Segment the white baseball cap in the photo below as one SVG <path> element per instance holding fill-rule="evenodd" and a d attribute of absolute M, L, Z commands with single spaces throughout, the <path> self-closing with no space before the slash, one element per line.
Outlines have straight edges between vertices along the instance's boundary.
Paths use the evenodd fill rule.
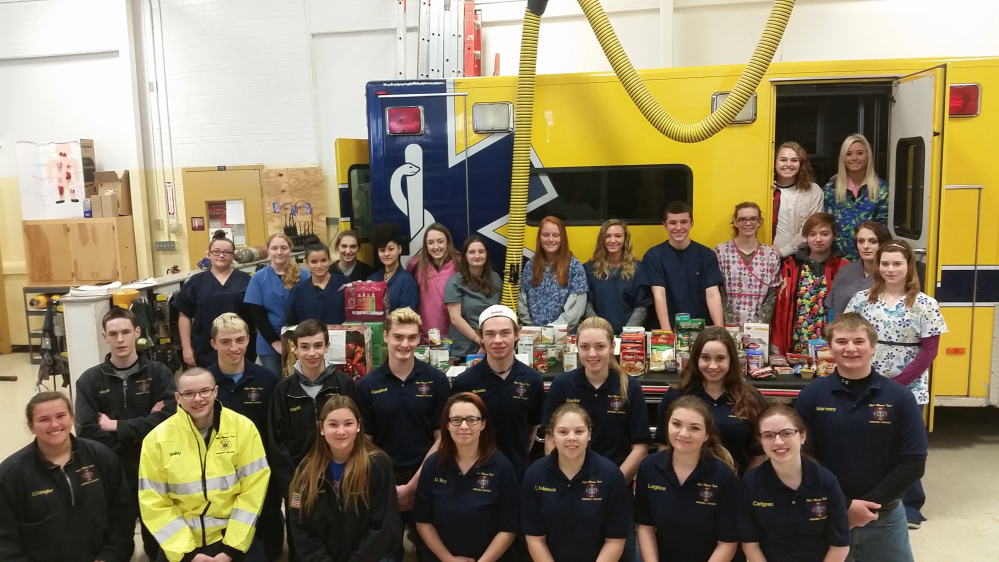
<path fill-rule="evenodd" d="M 515 327 L 518 326 L 518 321 L 517 316 L 512 309 L 506 306 L 497 304 L 498 305 L 492 305 L 482 312 L 479 317 L 479 326 L 481 327 L 487 319 L 498 317 L 505 317 L 509 319 L 513 322 Z"/>

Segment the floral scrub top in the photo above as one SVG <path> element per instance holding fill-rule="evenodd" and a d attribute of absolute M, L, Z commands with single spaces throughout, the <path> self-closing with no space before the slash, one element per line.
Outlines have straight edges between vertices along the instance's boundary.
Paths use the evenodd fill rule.
<path fill-rule="evenodd" d="M 855 245 L 856 230 L 860 223 L 868 220 L 875 221 L 887 226 L 888 216 L 888 183 L 884 180 L 879 180 L 877 192 L 872 201 L 869 191 L 869 187 L 865 184 L 858 189 L 856 197 L 849 188 L 846 194 L 846 201 L 841 203 L 836 201 L 835 192 L 835 176 L 823 187 L 825 211 L 834 216 L 838 231 L 835 243 L 843 258 L 851 262 L 861 261 Z"/>
<path fill-rule="evenodd" d="M 792 353 L 808 353 L 808 340 L 822 337 L 824 328 L 828 322 L 828 315 L 825 300 L 828 289 L 825 275 L 816 275 L 812 268 L 807 264 L 802 263 L 795 298 L 795 312 L 792 330 Z"/>
<path fill-rule="evenodd" d="M 547 325 L 558 319 L 562 312 L 570 295 L 586 294 L 588 289 L 585 271 L 581 263 L 576 257 L 572 255 L 568 272 L 568 286 L 564 287 L 558 283 L 557 276 L 550 266 L 546 267 L 540 284 L 536 287 L 531 285 L 533 259 L 528 259 L 523 269 L 524 274 L 520 292 L 526 293 L 530 315 L 534 325 L 541 326 Z M 574 325 L 569 327 L 574 330 Z"/>
<path fill-rule="evenodd" d="M 912 308 L 905 308 L 905 299 L 902 299 L 889 309 L 880 297 L 876 303 L 868 303 L 869 290 L 864 290 L 855 294 L 845 310 L 859 313 L 873 325 L 878 335 L 878 343 L 875 349 L 872 365 L 873 369 L 885 376 L 893 379 L 920 351 L 920 339 L 940 335 L 949 332 L 936 300 L 921 292 L 917 296 Z M 929 403 L 928 371 L 924 371 L 909 387 L 916 399 L 918 404 L 923 405 Z"/>
<path fill-rule="evenodd" d="M 748 263 L 736 246 L 734 240 L 730 240 L 714 247 L 724 279 L 724 290 L 727 298 L 726 323 L 735 323 L 741 326 L 748 322 L 758 322 L 769 323 L 773 312 L 772 308 L 768 311 L 761 311 L 768 292 L 771 288 L 779 286 L 781 282 L 781 256 L 769 246 L 758 244 L 757 249 L 748 258 Z"/>

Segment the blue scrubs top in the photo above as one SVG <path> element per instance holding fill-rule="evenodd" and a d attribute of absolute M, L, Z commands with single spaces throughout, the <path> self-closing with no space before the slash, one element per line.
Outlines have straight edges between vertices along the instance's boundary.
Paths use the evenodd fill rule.
<path fill-rule="evenodd" d="M 625 539 L 632 521 L 631 493 L 618 466 L 588 449 L 581 470 L 569 481 L 558 467 L 558 452 L 554 451 L 529 467 L 522 486 L 521 507 L 521 528 L 525 535 L 546 537 L 547 546 L 556 562 L 588 562 L 596 559 L 606 539 Z"/>
<path fill-rule="evenodd" d="M 689 389 L 688 394 L 699 397 L 707 404 L 717 427 L 722 443 L 732 456 L 740 474 L 745 471 L 751 457 L 764 454 L 755 435 L 755 419 L 751 420 L 737 418 L 733 411 L 733 405 L 728 395 L 724 393 L 717 399 L 713 398 L 700 386 Z M 667 425 L 666 414 L 670 405 L 683 395 L 673 387 L 668 389 L 658 407 L 656 421 L 655 441 L 659 443 L 668 444 Z M 761 411 L 766 405 L 765 399 L 757 391 L 756 396 Z"/>
<path fill-rule="evenodd" d="M 817 461 L 835 475 L 847 498 L 886 503 L 899 498 L 876 498 L 868 496 L 901 460 L 925 460 L 927 456 L 927 437 L 921 410 L 909 388 L 872 371 L 873 379 L 857 397 L 848 391 L 838 373 L 813 381 L 801 391 L 794 407 L 806 425 Z"/>
<path fill-rule="evenodd" d="M 646 251 L 643 261 L 642 274 L 638 282 L 641 286 L 650 288 L 656 286 L 665 287 L 667 305 L 671 320 L 678 313 L 689 313 L 692 318 L 703 318 L 711 326 L 711 319 L 707 306 L 705 291 L 709 288 L 723 284 L 723 278 L 715 251 L 692 240 L 685 250 L 676 250 L 666 241 Z"/>
<path fill-rule="evenodd" d="M 224 407 L 232 410 L 250 419 L 263 437 L 268 433 L 268 408 L 273 391 L 279 381 L 278 375 L 255 363 L 244 361 L 244 371 L 242 376 L 235 384 L 232 378 L 222 373 L 217 362 L 209 367 L 208 371 L 212 373 L 218 386 L 218 399 Z M 265 438 L 264 445 L 269 445 Z"/>
<path fill-rule="evenodd" d="M 389 298 L 389 312 L 396 309 L 408 307 L 418 312 L 420 301 L 419 289 L 415 279 L 410 273 L 400 266 L 387 283 Z M 368 277 L 368 281 L 384 281 L 384 269 L 380 269 Z"/>
<path fill-rule="evenodd" d="M 653 302 L 649 288 L 641 286 L 639 282 L 642 266 L 641 261 L 636 261 L 635 275 L 630 279 L 622 279 L 620 269 L 609 274 L 607 279 L 599 279 L 594 275 L 594 262 L 590 261 L 583 265 L 586 276 L 588 291 L 587 297 L 596 314 L 610 322 L 615 334 L 620 334 L 622 329 L 630 318 L 635 308 L 650 306 Z"/>
<path fill-rule="evenodd" d="M 311 276 L 301 281 L 292 288 L 289 294 L 285 315 L 285 325 L 296 325 L 300 322 L 307 319 L 316 319 L 328 325 L 344 324 L 345 318 L 345 302 L 343 286 L 351 282 L 348 277 L 332 273 L 324 289 L 320 289 L 313 284 Z"/>
<path fill-rule="evenodd" d="M 636 478 L 635 503 L 635 523 L 655 528 L 660 562 L 702 562 L 710 558 L 719 542 L 738 543 L 737 522 L 738 478 L 731 468 L 720 460 L 709 456 L 703 457 L 682 485 L 672 467 L 672 450 L 665 450 L 646 457 L 639 466 Z M 781 558 L 769 560 L 787 560 Z"/>
<path fill-rule="evenodd" d="M 580 367 L 572 371 L 556 375 L 550 386 L 545 402 L 542 418 L 542 427 L 547 427 L 556 408 L 566 402 L 576 402 L 590 415 L 593 426 L 590 448 L 620 466 L 631 452 L 632 445 L 650 441 L 648 414 L 644 394 L 638 379 L 628 376 L 627 401 L 622 401 L 618 373 L 611 370 L 607 380 L 596 390 L 586 378 L 584 369 Z"/>
<path fill-rule="evenodd" d="M 283 282 L 270 265 L 254 273 L 246 290 L 244 302 L 262 306 L 267 312 L 268 319 L 276 333 L 281 334 L 281 328 L 285 325 L 285 314 L 290 293 L 290 289 L 285 289 Z M 257 355 L 279 355 L 262 335 L 258 332 L 256 347 Z M 301 269 L 299 281 L 305 280 L 310 275 L 307 269 Z"/>
<path fill-rule="evenodd" d="M 358 381 L 354 396 L 362 415 L 365 432 L 373 436 L 373 442 L 389 455 L 397 469 L 415 469 L 420 466 L 434 442 L 434 431 L 440 429 L 441 418 L 444 407 L 450 395 L 450 386 L 444 373 L 417 359 L 412 372 L 402 381 L 389 370 L 388 361 Z"/>
<path fill-rule="evenodd" d="M 540 374 L 521 362 L 515 360 L 510 371 L 504 379 L 494 373 L 484 359 L 456 377 L 452 385 L 452 393 L 470 392 L 479 396 L 487 407 L 493 426 L 497 447 L 510 460 L 517 472 L 518 478 L 522 478 L 527 469 L 530 449 L 529 437 L 531 426 L 540 425 L 544 400 L 544 384 Z"/>
<path fill-rule="evenodd" d="M 443 470 L 438 465 L 438 453 L 432 453 L 424 463 L 417 485 L 414 512 L 415 522 L 432 524 L 437 531 L 444 545 L 452 555 L 479 559 L 499 532 L 519 533 L 520 482 L 511 464 L 501 452 L 496 451 L 480 466 L 474 467 L 463 475 L 453 459 Z"/>
<path fill-rule="evenodd" d="M 190 277 L 183 285 L 172 302 L 173 307 L 190 318 L 192 322 L 191 335 L 191 343 L 198 366 L 207 367 L 217 362 L 217 352 L 210 344 L 212 323 L 221 314 L 229 312 L 239 314 L 245 321 L 251 317 L 242 305 L 251 278 L 248 273 L 238 270 L 233 270 L 223 286 L 211 271 L 200 272 Z M 252 332 L 249 337 L 255 338 L 256 334 Z"/>
<path fill-rule="evenodd" d="M 746 473 L 740 486 L 738 531 L 740 542 L 758 542 L 767 560 L 792 560 L 806 562 L 821 562 L 830 547 L 850 546 L 850 534 L 846 503 L 836 477 L 828 470 L 803 457 L 802 462 L 802 481 L 797 490 L 790 489 L 779 478 L 769 460 Z"/>

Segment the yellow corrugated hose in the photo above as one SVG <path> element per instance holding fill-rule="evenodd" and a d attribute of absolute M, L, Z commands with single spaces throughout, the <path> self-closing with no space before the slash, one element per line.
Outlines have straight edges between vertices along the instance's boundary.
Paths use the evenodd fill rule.
<path fill-rule="evenodd" d="M 670 116 L 655 99 L 631 64 L 598 0 L 578 0 L 609 62 L 629 96 L 650 124 L 668 138 L 678 142 L 691 143 L 706 140 L 727 126 L 742 109 L 755 91 L 767 69 L 780 42 L 794 5 L 794 0 L 775 0 L 762 35 L 746 68 L 721 106 L 707 117 L 694 124 L 683 123 Z M 524 19 L 516 102 L 513 158 L 504 288 L 502 303 L 516 310 L 519 293 L 528 192 L 534 90 L 539 26 L 546 0 L 529 0 Z"/>

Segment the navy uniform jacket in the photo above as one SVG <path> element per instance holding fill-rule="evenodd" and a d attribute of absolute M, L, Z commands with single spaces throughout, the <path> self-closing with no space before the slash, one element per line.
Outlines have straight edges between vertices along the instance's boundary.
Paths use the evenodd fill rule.
<path fill-rule="evenodd" d="M 643 259 L 642 275 L 638 283 L 644 287 L 665 286 L 667 306 L 671 319 L 678 313 L 689 313 L 692 318 L 704 318 L 709 326 L 712 320 L 709 314 L 705 292 L 708 288 L 720 285 L 724 280 L 714 251 L 692 240 L 686 249 L 679 251 L 675 249 L 666 241 L 648 250 Z"/>
<path fill-rule="evenodd" d="M 541 425 L 546 428 L 556 408 L 565 402 L 576 402 L 590 415 L 593 426 L 590 449 L 619 465 L 628 457 L 634 444 L 648 442 L 650 438 L 648 414 L 643 391 L 638 380 L 628 376 L 627 401 L 622 400 L 618 374 L 611 370 L 607 379 L 597 390 L 586 380 L 585 370 L 581 367 L 569 372 L 558 374 L 551 383 L 545 402 Z"/>
<path fill-rule="evenodd" d="M 365 432 L 373 437 L 373 442 L 391 457 L 397 469 L 415 469 L 420 467 L 427 453 L 435 441 L 434 431 L 439 430 L 444 407 L 450 395 L 450 386 L 444 373 L 417 359 L 412 372 L 402 381 L 390 371 L 386 362 L 361 379 L 355 392 L 355 398 L 362 415 Z"/>
<path fill-rule="evenodd" d="M 210 345 L 212 324 L 217 317 L 226 312 L 236 313 L 245 320 L 249 321 L 252 315 L 244 308 L 243 301 L 251 277 L 248 273 L 238 270 L 232 270 L 225 284 L 221 285 L 211 271 L 200 272 L 190 277 L 182 286 L 175 298 L 171 301 L 174 308 L 191 319 L 191 344 L 198 366 L 207 367 L 217 361 L 217 351 Z M 248 360 L 256 359 L 252 350 L 255 345 L 256 333 L 254 329 L 249 335 L 251 346 L 247 354 Z"/>
<path fill-rule="evenodd" d="M 345 298 L 342 286 L 351 282 L 350 278 L 332 272 L 324 289 L 320 290 L 312 281 L 311 276 L 299 282 L 290 290 L 285 315 L 285 324 L 289 326 L 296 325 L 305 319 L 316 319 L 328 325 L 335 325 L 342 324 L 345 320 Z"/>
<path fill-rule="evenodd" d="M 455 460 L 441 470 L 438 461 L 438 453 L 431 454 L 423 465 L 416 492 L 414 514 L 415 522 L 433 524 L 444 545 L 452 555 L 479 559 L 499 532 L 519 533 L 519 505 L 520 483 L 512 465 L 501 452 L 496 451 L 483 463 L 461 475 Z"/>
<path fill-rule="evenodd" d="M 848 391 L 837 373 L 814 381 L 801 390 L 794 408 L 806 424 L 817 461 L 834 474 L 848 499 L 862 499 L 884 504 L 893 501 L 899 497 L 880 497 L 872 492 L 901 460 L 925 460 L 927 456 L 927 437 L 921 410 L 909 388 L 872 371 L 872 379 L 867 387 L 856 397 Z"/>
<path fill-rule="evenodd" d="M 521 528 L 525 535 L 546 537 L 546 542 L 555 562 L 590 562 L 596 559 L 606 539 L 626 539 L 632 518 L 631 495 L 620 469 L 609 460 L 589 450 L 586 454 L 582 469 L 569 481 L 558 467 L 558 452 L 554 451 L 529 467 L 522 486 L 521 509 Z"/>
<path fill-rule="evenodd" d="M 268 410 L 272 394 L 279 381 L 278 375 L 255 363 L 244 361 L 244 373 L 237 383 L 233 383 L 231 378 L 222 373 L 218 363 L 212 365 L 207 369 L 213 375 L 218 386 L 218 399 L 225 407 L 245 416 L 253 422 L 261 436 L 267 435 L 268 427 Z M 265 440 L 265 446 L 269 445 Z"/>
<path fill-rule="evenodd" d="M 850 534 L 845 500 L 834 475 L 828 470 L 803 457 L 802 462 L 802 481 L 797 490 L 791 490 L 779 478 L 769 460 L 745 474 L 740 489 L 738 529 L 740 542 L 758 542 L 767 560 L 792 560 L 806 562 L 822 562 L 830 546 L 850 546 Z"/>
<path fill-rule="evenodd" d="M 138 467 L 142 440 L 150 431 L 176 411 L 174 375 L 163 363 L 151 361 L 142 355 L 138 355 L 138 369 L 124 380 L 116 375 L 108 353 L 103 363 L 84 371 L 77 383 L 75 426 L 78 436 L 100 442 L 118 454 L 133 487 L 137 490 Z M 97 417 L 101 412 L 118 422 L 116 432 L 107 432 L 100 428 Z M 164 407 L 155 413 L 151 411 L 155 404 L 164 401 Z"/>
<path fill-rule="evenodd" d="M 367 505 L 360 503 L 359 510 L 345 506 L 330 478 L 329 471 L 325 472 L 314 504 L 308 514 L 302 512 L 300 500 L 293 497 L 289 503 L 288 517 L 295 550 L 300 560 L 310 560 L 340 562 L 368 561 L 377 562 L 401 547 L 402 527 L 399 517 L 395 479 L 390 460 L 382 453 L 370 457 Z"/>
<path fill-rule="evenodd" d="M 544 400 L 544 384 L 540 374 L 521 362 L 515 360 L 510 372 L 503 379 L 494 373 L 484 359 L 456 377 L 452 385 L 452 393 L 470 392 L 479 396 L 486 405 L 495 435 L 497 448 L 511 461 L 520 479 L 527 470 L 531 444 L 529 440 L 531 426 L 540 425 Z"/>
<path fill-rule="evenodd" d="M 672 450 L 665 450 L 646 457 L 640 464 L 636 477 L 635 504 L 635 523 L 655 527 L 660 562 L 701 562 L 709 559 L 719 541 L 737 543 L 737 514 L 738 480 L 732 469 L 722 461 L 713 457 L 702 458 L 692 473 L 681 485 L 672 466 Z"/>
<path fill-rule="evenodd" d="M 0 463 L 0 560 L 7 562 L 91 562 L 98 559 L 108 562 L 129 562 L 134 549 L 134 531 L 137 514 L 137 503 L 131 494 L 121 462 L 111 450 L 97 442 L 71 436 L 73 453 L 70 460 L 63 468 L 53 464 L 41 455 L 34 441 Z"/>

